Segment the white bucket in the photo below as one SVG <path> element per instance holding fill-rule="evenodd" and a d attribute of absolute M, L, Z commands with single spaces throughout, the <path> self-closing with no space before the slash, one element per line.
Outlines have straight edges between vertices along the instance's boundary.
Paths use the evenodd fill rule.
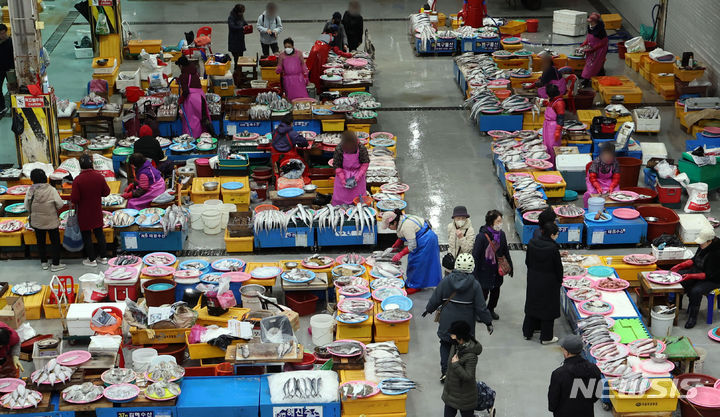
<path fill-rule="evenodd" d="M 675 317 L 674 313 L 666 314 L 668 313 L 660 313 L 656 311 L 655 307 L 651 313 L 651 332 L 654 337 L 658 339 L 662 339 L 667 337 L 671 335 L 674 321 Z"/>
<path fill-rule="evenodd" d="M 202 215 L 206 208 L 203 204 L 194 204 L 189 207 L 191 226 L 192 230 L 202 230 L 204 225 Z"/>
<path fill-rule="evenodd" d="M 204 233 L 210 235 L 214 235 L 220 233 L 222 229 L 221 224 L 222 215 L 220 211 L 216 209 L 207 209 L 202 213 L 202 218 L 204 226 Z"/>
<path fill-rule="evenodd" d="M 240 288 L 242 307 L 255 311 L 262 309 L 262 304 L 258 295 L 264 295 L 266 290 L 263 286 L 255 284 L 251 284 L 247 285 L 244 285 Z"/>
<path fill-rule="evenodd" d="M 204 205 L 208 208 L 219 209 L 221 205 L 222 207 L 223 201 L 221 200 L 215 199 L 205 200 Z"/>
<path fill-rule="evenodd" d="M 605 199 L 601 197 L 592 197 L 588 199 L 588 212 L 592 213 L 600 211 L 602 211 L 604 208 Z"/>
<path fill-rule="evenodd" d="M 169 362 L 173 364 L 177 364 L 177 361 L 175 357 L 171 355 L 159 355 L 152 359 L 150 363 L 151 367 L 156 365 L 162 362 Z"/>
<path fill-rule="evenodd" d="M 98 274 L 87 273 L 79 277 L 79 288 L 80 292 L 87 292 L 91 293 L 97 289 L 102 289 L 104 286 L 104 280 L 102 275 Z"/>
<path fill-rule="evenodd" d="M 141 373 L 145 373 L 151 362 L 154 358 L 158 356 L 158 352 L 152 348 L 139 348 L 141 349 L 134 350 L 131 355 L 132 359 L 133 368 L 136 372 Z"/>
<path fill-rule="evenodd" d="M 226 228 L 229 221 L 229 214 L 232 212 L 236 212 L 238 207 L 234 204 L 230 203 L 223 203 L 221 207 L 221 211 L 222 217 L 221 222 L 221 226 L 224 230 Z"/>
<path fill-rule="evenodd" d="M 333 316 L 326 314 L 316 314 L 310 318 L 310 324 L 312 332 L 312 341 L 315 346 L 323 346 L 331 343 L 334 339 L 333 333 L 334 321 Z"/>

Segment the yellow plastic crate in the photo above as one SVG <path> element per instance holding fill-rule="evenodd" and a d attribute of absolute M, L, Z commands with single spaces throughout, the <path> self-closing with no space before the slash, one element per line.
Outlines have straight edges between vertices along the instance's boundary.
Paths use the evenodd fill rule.
<path fill-rule="evenodd" d="M 629 395 L 621 394 L 614 390 L 610 390 L 610 399 L 615 411 L 619 413 L 637 413 L 644 412 L 648 413 L 655 412 L 671 412 L 676 410 L 678 400 L 680 393 L 672 380 L 668 378 L 659 378 L 655 379 L 650 379 L 651 383 L 651 387 L 644 395 Z"/>
<path fill-rule="evenodd" d="M 170 85 L 171 93 L 177 95 L 179 94 L 178 82 L 177 79 L 173 79 L 173 80 Z M 209 80 L 207 79 L 201 79 L 201 86 L 204 92 L 207 93 L 208 91 L 208 84 Z M 143 84 L 143 89 L 147 89 L 148 88 L 147 81 L 141 81 Z"/>
<path fill-rule="evenodd" d="M 240 237 L 229 237 L 229 231 L 226 230 L 224 240 L 225 240 L 226 250 L 229 253 L 244 253 L 253 252 L 254 242 L 254 236 Z"/>
<path fill-rule="evenodd" d="M 202 185 L 206 182 L 219 182 L 219 177 L 197 177 L 193 179 L 191 194 L 191 200 L 196 204 L 201 204 L 208 200 L 215 199 L 219 199 L 220 195 L 220 188 L 218 185 L 218 189 L 214 191 L 205 191 Z"/>
<path fill-rule="evenodd" d="M 26 296 L 22 296 L 23 302 L 25 306 L 26 316 L 26 320 L 38 320 L 42 318 L 42 311 L 43 303 L 46 292 L 48 289 L 48 285 L 43 285 L 41 291 L 35 294 Z M 10 286 L 2 298 L 6 298 L 9 296 L 18 296 L 12 293 L 12 286 Z"/>
<path fill-rule="evenodd" d="M 624 262 L 622 254 L 619 256 L 600 256 L 604 266 L 605 265 L 614 268 L 617 273 L 618 277 L 627 281 L 630 282 L 631 286 L 639 286 L 638 275 L 641 272 L 650 271 L 654 271 L 658 268 L 656 264 L 641 266 L 631 265 Z"/>
<path fill-rule="evenodd" d="M 648 56 L 644 56 L 641 60 L 641 65 L 650 73 L 673 73 L 675 65 L 674 60 L 670 62 L 658 62 L 651 59 L 648 54 Z"/>
<path fill-rule="evenodd" d="M 562 182 L 555 184 L 549 184 L 541 183 L 546 194 L 548 198 L 560 198 L 564 197 L 567 183 L 563 180 Z M 531 173 L 538 182 L 539 182 L 538 178 L 543 175 L 554 175 L 563 176 L 559 171 L 535 171 Z"/>
<path fill-rule="evenodd" d="M 629 122 L 633 122 L 632 116 L 626 116 L 622 117 L 616 118 L 616 123 L 615 130 L 618 131 L 623 124 L 624 123 Z"/>
<path fill-rule="evenodd" d="M 117 78 L 119 72 L 120 66 L 116 66 L 112 73 L 108 74 L 97 74 L 93 73 L 92 78 L 95 79 L 101 79 L 106 81 L 108 85 L 108 95 L 110 96 L 114 94 L 114 90 L 115 82 Z"/>
<path fill-rule="evenodd" d="M 62 312 L 58 304 L 54 304 L 49 302 L 50 295 L 52 294 L 48 285 L 48 287 L 44 292 L 43 302 L 42 305 L 45 319 L 60 319 L 65 317 L 69 308 L 69 304 L 62 304 Z M 79 284 L 74 284 L 74 292 L 77 296 L 79 288 Z"/>
<path fill-rule="evenodd" d="M 704 69 L 696 70 L 687 70 L 676 67 L 678 66 L 673 66 L 673 71 L 676 77 L 681 81 L 685 82 L 689 82 L 701 77 L 702 77 L 705 71 Z"/>
<path fill-rule="evenodd" d="M 206 74 L 216 76 L 224 76 L 230 69 L 232 62 L 233 61 L 229 61 L 225 63 L 217 63 L 212 59 L 205 63 L 205 70 Z"/>
<path fill-rule="evenodd" d="M 317 186 L 319 188 L 332 188 L 334 185 L 334 178 L 329 178 L 331 179 L 326 179 L 320 180 L 316 179 L 311 181 L 312 184 Z"/>
<path fill-rule="evenodd" d="M 593 118 L 596 117 L 602 116 L 602 111 L 598 110 L 577 110 L 577 114 L 578 120 L 585 124 L 589 127 L 592 122 Z"/>
<path fill-rule="evenodd" d="M 508 21 L 504 26 L 500 26 L 499 30 L 502 35 L 517 35 L 522 33 L 527 30 L 527 26 L 525 22 L 516 20 Z"/>
<path fill-rule="evenodd" d="M 356 340 L 372 338 L 373 326 L 373 317 L 371 316 L 364 322 L 356 324 L 349 324 L 338 322 L 337 323 L 335 340 L 348 339 Z"/>
<path fill-rule="evenodd" d="M 616 95 L 624 95 L 624 104 L 640 104 L 642 101 L 642 90 L 638 87 L 631 87 L 619 86 L 617 87 L 605 87 L 601 88 L 601 93 L 606 104 L 610 104 L 611 98 Z"/>
<path fill-rule="evenodd" d="M 409 347 L 410 337 L 405 338 L 393 337 L 379 337 L 374 331 L 374 340 L 376 343 L 389 341 L 393 341 L 397 346 L 398 350 L 401 354 L 405 354 L 409 352 Z"/>
<path fill-rule="evenodd" d="M 22 246 L 23 242 L 23 233 L 26 232 L 26 229 L 21 229 L 20 231 L 9 233 L 0 233 L 0 247 L 18 247 Z M 2 219 L 3 221 L 10 220 L 17 220 L 27 224 L 28 217 L 3 217 Z M 8 184 L 9 187 L 12 186 Z"/>
<path fill-rule="evenodd" d="M 221 358 L 225 358 L 226 351 L 220 348 L 206 343 L 190 344 L 189 339 L 190 331 L 185 331 L 185 342 L 187 346 L 190 358 L 194 360 L 202 359 Z M 236 343 L 234 341 L 233 344 L 246 343 L 242 341 Z"/>
<path fill-rule="evenodd" d="M 336 91 L 340 93 L 342 94 L 340 95 L 346 95 L 353 92 L 363 92 L 368 90 L 364 87 L 332 87 L 328 89 L 330 90 L 328 91 Z"/>
<path fill-rule="evenodd" d="M 371 125 L 370 124 L 366 124 L 348 123 L 347 126 L 347 130 L 349 130 L 355 132 L 363 132 L 369 134 Z"/>
<path fill-rule="evenodd" d="M 520 68 L 527 69 L 529 65 L 529 60 L 525 58 L 512 58 L 508 59 L 496 59 L 495 62 L 499 69 L 515 69 Z"/>
<path fill-rule="evenodd" d="M 345 130 L 345 119 L 331 119 L 329 120 L 322 120 L 322 128 L 323 132 L 341 132 Z"/>
<path fill-rule="evenodd" d="M 148 333 L 148 329 L 140 329 L 136 327 L 131 327 L 130 332 L 133 345 L 165 344 L 185 343 L 185 333 L 191 330 L 187 328 L 152 329 Z"/>
<path fill-rule="evenodd" d="M 150 54 L 156 54 L 162 52 L 162 40 L 129 40 L 127 44 L 129 52 L 132 54 L 140 54 L 143 49 Z"/>
<path fill-rule="evenodd" d="M 510 84 L 512 88 L 522 88 L 522 84 L 529 83 L 533 83 L 540 79 L 542 74 L 541 72 L 532 72 L 530 76 L 526 78 L 514 77 L 510 77 L 511 84 Z M 534 67 L 534 60 L 533 65 Z"/>
<path fill-rule="evenodd" d="M 632 68 L 633 70 L 638 71 L 640 63 L 640 61 L 643 56 L 647 56 L 648 53 L 644 52 L 639 52 L 635 53 L 626 53 L 625 56 L 625 62 L 627 66 Z"/>
<path fill-rule="evenodd" d="M 605 25 L 606 29 L 616 30 L 621 28 L 622 24 L 622 18 L 620 14 L 602 14 L 601 17 Z"/>
<path fill-rule="evenodd" d="M 226 327 L 229 320 L 233 319 L 238 320 L 242 320 L 245 315 L 251 310 L 247 308 L 230 308 L 228 312 L 220 316 L 212 316 L 208 314 L 206 306 L 198 309 L 196 308 L 198 312 L 198 317 L 196 324 L 205 326 L 210 325 L 217 325 L 221 327 Z"/>
<path fill-rule="evenodd" d="M 502 45 L 504 50 L 511 51 L 516 51 L 522 49 L 524 47 L 522 43 L 518 44 L 506 44 L 502 39 L 501 41 L 501 45 Z M 527 68 L 527 67 L 528 66 L 524 67 Z"/>
<path fill-rule="evenodd" d="M 280 82 L 280 75 L 275 72 L 277 67 L 261 67 L 261 76 L 263 80 L 265 80 L 269 82 Z"/>
<path fill-rule="evenodd" d="M 248 262 L 245 267 L 244 272 L 251 273 L 255 268 L 264 267 L 278 267 L 283 268 L 284 263 L 282 262 Z M 264 280 L 251 279 L 243 283 L 243 285 L 255 284 L 267 287 L 271 287 L 275 285 L 277 278 L 275 279 L 262 279 Z"/>
<path fill-rule="evenodd" d="M 583 57 L 583 59 L 568 59 L 568 66 L 574 71 L 581 71 L 585 68 L 586 61 Z"/>
<path fill-rule="evenodd" d="M 410 339 L 410 332 L 409 328 L 410 320 L 402 323 L 389 323 L 383 322 L 379 320 L 375 320 L 374 324 L 375 328 L 375 336 L 378 337 L 388 339 L 386 338 L 391 338 Z"/>
<path fill-rule="evenodd" d="M 250 190 L 249 181 L 247 175 L 242 177 L 220 177 L 220 190 L 223 202 L 228 203 L 236 204 L 239 211 L 248 211 L 246 210 L 241 210 L 241 206 L 244 207 L 250 204 Z M 238 190 L 227 190 L 222 188 L 222 185 L 229 182 L 239 182 L 243 184 L 242 188 Z"/>

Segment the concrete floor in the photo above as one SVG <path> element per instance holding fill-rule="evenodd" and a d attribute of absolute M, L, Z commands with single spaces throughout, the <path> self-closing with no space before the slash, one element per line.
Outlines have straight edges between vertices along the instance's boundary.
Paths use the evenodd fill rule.
<path fill-rule="evenodd" d="M 420 6 L 420 1 L 367 0 L 362 2 L 363 12 L 377 51 L 378 72 L 374 89 L 384 107 L 393 109 L 381 113 L 377 130 L 394 132 L 398 137 L 398 163 L 401 178 L 412 187 L 407 198 L 411 212 L 428 218 L 436 229 L 444 230 L 453 206 L 463 204 L 467 206 L 478 227 L 488 209 L 499 209 L 506 215 L 505 228 L 510 242 L 519 242 L 512 228 L 512 212 L 503 197 L 503 189 L 495 178 L 490 158 L 489 139 L 480 135 L 464 110 L 448 109 L 462 104 L 462 98 L 453 80 L 451 59 L 447 57 L 415 57 L 408 40 L 406 16 Z M 563 361 L 558 346 L 542 346 L 536 341 L 526 342 L 521 335 L 525 281 L 524 252 L 512 251 L 517 270 L 514 278 L 506 280 L 498 311 L 501 317 L 492 336 L 479 328 L 478 336 L 484 347 L 476 375 L 497 391 L 498 416 L 547 416 L 546 395 L 550 372 Z M 125 0 L 122 5 L 125 19 L 145 39 L 163 39 L 165 44 L 173 44 L 183 37 L 183 32 L 211 23 L 214 29 L 215 50 L 224 50 L 227 33 L 223 22 L 235 1 L 207 1 Z M 425 291 L 414 296 L 411 349 L 406 357 L 410 376 L 421 384 L 421 391 L 410 394 L 407 415 L 439 415 L 442 409 L 436 326 L 432 319 L 420 317 L 431 292 Z M 59 97 L 77 100 L 84 94 L 85 83 L 90 77 L 89 60 L 74 60 L 72 43 L 87 26 L 79 16 L 51 54 L 50 78 Z M 291 7 L 299 3 L 280 0 L 280 15 L 286 21 L 283 36 L 292 36 L 300 50 L 308 50 L 325 20 L 334 10 L 345 10 L 345 0 L 307 0 L 299 7 Z M 541 33 L 528 35 L 531 41 L 539 43 L 560 43 L 579 42 L 583 39 L 548 35 L 553 10 L 560 8 L 594 11 L 590 1 L 545 0 L 545 7 L 536 13 L 510 8 L 500 0 L 490 3 L 490 14 L 501 17 L 539 17 Z M 663 141 L 672 157 L 683 150 L 686 137 L 669 107 L 662 107 L 663 131 L 658 136 L 638 136 L 638 141 Z M 30 279 L 45 282 L 51 274 L 40 270 L 37 260 L 0 261 L 3 277 L 12 283 Z M 73 0 L 46 1 L 44 38 L 48 39 L 73 5 Z M 662 103 L 648 84 L 611 54 L 606 68 L 609 74 L 625 74 L 635 79 L 644 90 L 646 103 Z M 0 126 L 0 163 L 13 162 L 14 154 L 9 118 L 3 118 Z M 697 345 L 717 355 L 717 346 L 707 339 L 708 326 L 704 322 L 691 332 L 676 326 L 674 333 L 690 336 Z M 188 248 L 218 248 L 219 240 L 192 235 Z M 247 15 L 251 23 L 264 7 L 265 1 L 246 1 Z M 32 322 L 38 330 L 59 332 L 59 321 Z M 67 260 L 69 274 L 77 276 L 90 270 L 81 266 L 79 260 Z M 455 12 L 463 2 L 453 0 L 439 3 L 440 10 L 448 14 Z M 283 259 L 287 254 L 242 256 L 247 261 Z M 708 360 L 705 364 L 705 374 L 720 375 L 720 363 Z M 555 324 L 556 336 L 563 336 L 571 330 L 562 317 Z M 259 51 L 257 33 L 247 38 L 248 55 Z M 712 193 L 713 214 L 718 215 L 717 193 Z M 605 254 L 626 254 L 633 250 L 602 250 Z M 310 343 L 307 333 L 299 332 L 300 341 Z M 568 52 L 571 47 L 562 47 L 560 52 Z M 136 63 L 129 61 L 123 66 L 131 67 Z M 441 244 L 447 237 L 439 234 Z M 309 319 L 303 318 L 304 329 Z"/>

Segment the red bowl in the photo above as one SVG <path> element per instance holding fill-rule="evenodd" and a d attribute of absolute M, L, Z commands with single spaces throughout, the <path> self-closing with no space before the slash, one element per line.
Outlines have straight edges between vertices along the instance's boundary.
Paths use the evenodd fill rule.
<path fill-rule="evenodd" d="M 291 363 L 292 368 L 296 370 L 311 370 L 316 362 L 316 357 L 311 353 L 304 352 L 302 361 L 297 363 Z"/>

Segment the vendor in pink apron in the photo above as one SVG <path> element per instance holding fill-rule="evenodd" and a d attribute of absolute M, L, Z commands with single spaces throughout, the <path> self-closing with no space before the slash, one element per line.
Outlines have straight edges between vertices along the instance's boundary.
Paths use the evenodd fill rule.
<path fill-rule="evenodd" d="M 594 12 L 588 18 L 588 33 L 585 40 L 581 45 L 585 54 L 585 65 L 581 75 L 583 80 L 581 86 L 586 87 L 588 86 L 592 77 L 605 75 L 604 66 L 608 50 L 609 42 L 603 21 L 598 13 Z"/>
<path fill-rule="evenodd" d="M 188 134 L 197 139 L 204 132 L 203 123 L 203 119 L 209 122 L 210 116 L 204 91 L 199 77 L 195 65 L 189 61 L 186 57 L 182 56 L 177 60 L 177 64 L 181 67 L 181 75 L 177 78 L 181 91 L 179 102 L 181 109 L 181 117 L 183 128 L 183 133 Z"/>
<path fill-rule="evenodd" d="M 126 207 L 139 210 L 149 207 L 153 200 L 160 195 L 166 190 L 165 183 L 161 173 L 152 166 L 152 161 L 141 154 L 135 153 L 129 157 L 129 162 L 135 172 L 135 182 L 129 185 L 125 190 L 123 197 L 129 200 Z"/>
<path fill-rule="evenodd" d="M 587 190 L 584 195 L 584 207 L 587 208 L 589 198 L 607 194 L 613 191 L 619 190 L 620 174 L 620 168 L 615 153 L 615 146 L 613 141 L 602 143 L 599 156 L 593 160 L 587 173 L 586 184 Z"/>
<path fill-rule="evenodd" d="M 16 331 L 4 323 L 0 322 L 0 377 L 5 378 L 18 378 L 20 373 L 24 371 L 19 358 L 21 346 L 20 340 Z"/>
<path fill-rule="evenodd" d="M 308 80 L 308 71 L 302 51 L 295 49 L 293 38 L 288 38 L 284 40 L 284 51 L 279 54 L 276 73 L 282 75 L 282 86 L 288 101 L 292 101 L 299 98 L 308 98 L 307 88 Z"/>
<path fill-rule="evenodd" d="M 332 201 L 332 205 L 353 204 L 354 198 L 367 195 L 366 178 L 366 173 L 370 162 L 367 149 L 359 143 L 358 139 L 354 132 L 346 131 L 342 133 L 340 144 L 336 146 L 333 158 L 333 165 L 335 169 L 335 177 Z"/>
<path fill-rule="evenodd" d="M 545 88 L 549 97 L 549 102 L 546 108 L 542 135 L 544 144 L 548 153 L 551 157 L 549 161 L 555 164 L 555 154 L 554 147 L 561 146 L 562 131 L 562 127 L 564 123 L 565 109 L 565 103 L 557 88 L 554 84 L 550 84 Z"/>
<path fill-rule="evenodd" d="M 547 52 L 540 53 L 541 59 L 542 71 L 543 73 L 541 77 L 534 85 L 538 90 L 538 96 L 547 99 L 549 97 L 546 91 L 547 86 L 551 84 L 556 86 L 558 88 L 560 96 L 564 96 L 567 91 L 567 83 L 556 67 L 554 65 L 553 58 L 551 54 Z"/>

